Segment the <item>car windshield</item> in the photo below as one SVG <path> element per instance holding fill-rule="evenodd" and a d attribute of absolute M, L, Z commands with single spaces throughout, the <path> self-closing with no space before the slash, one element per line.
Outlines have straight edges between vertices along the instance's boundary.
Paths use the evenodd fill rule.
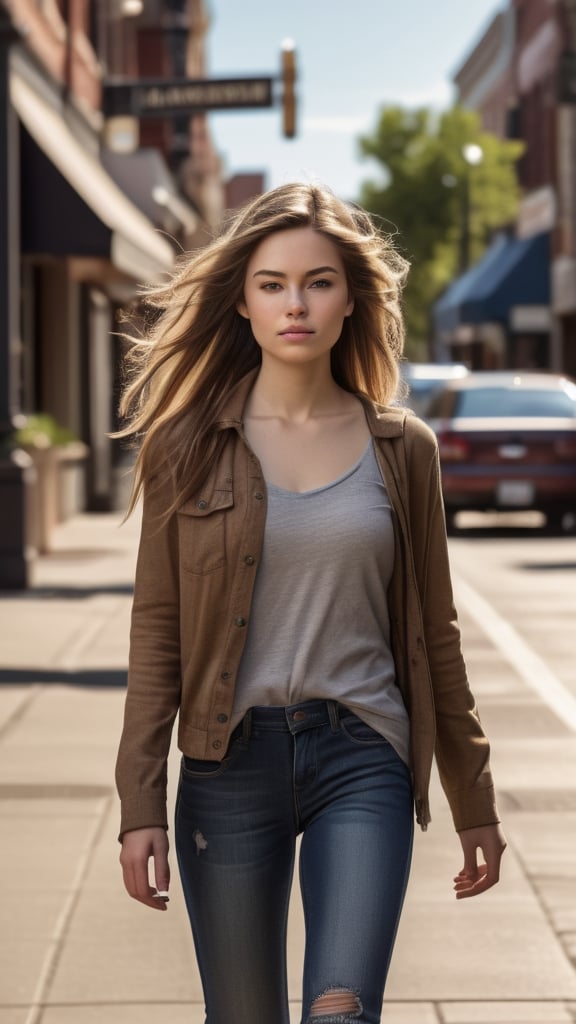
<path fill-rule="evenodd" d="M 576 388 L 574 397 L 564 391 L 543 390 L 519 388 L 483 387 L 458 391 L 453 415 L 463 418 L 490 417 L 511 417 L 542 418 L 547 417 L 576 418 Z"/>

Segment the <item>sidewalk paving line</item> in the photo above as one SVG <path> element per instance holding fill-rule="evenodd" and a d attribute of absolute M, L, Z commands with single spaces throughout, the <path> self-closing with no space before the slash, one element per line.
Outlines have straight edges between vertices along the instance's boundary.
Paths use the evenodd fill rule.
<path fill-rule="evenodd" d="M 573 1018 L 568 1006 L 565 1002 L 553 1002 L 510 1000 L 512 1001 L 477 1002 L 467 1003 L 463 1002 L 441 1003 L 442 1024 L 572 1024 Z"/>
<path fill-rule="evenodd" d="M 513 626 L 502 617 L 489 602 L 484 599 L 473 587 L 457 574 L 453 573 L 454 586 L 458 596 L 458 601 L 489 637 L 493 644 L 514 667 L 527 685 L 536 692 L 540 699 L 558 715 L 566 725 L 576 732 L 576 699 L 552 671 L 541 657 L 530 647 Z"/>
<path fill-rule="evenodd" d="M 82 891 L 82 886 L 97 848 L 98 838 L 107 814 L 109 801 L 106 801 L 100 814 L 96 817 L 93 825 L 89 832 L 85 849 L 79 860 L 71 884 L 70 890 L 64 901 L 55 925 L 38 978 L 29 1009 L 24 1024 L 38 1024 L 42 1020 L 45 1009 L 45 997 L 51 984 L 54 973 L 78 899 Z"/>

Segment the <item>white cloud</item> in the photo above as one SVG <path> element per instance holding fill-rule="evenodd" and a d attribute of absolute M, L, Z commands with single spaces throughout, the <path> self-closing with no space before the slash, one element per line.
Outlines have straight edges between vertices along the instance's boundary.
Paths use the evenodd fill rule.
<path fill-rule="evenodd" d="M 369 130 L 372 122 L 372 117 L 368 115 L 343 116 L 335 115 L 334 116 L 310 117 L 304 117 L 303 126 L 305 132 L 348 135 L 353 134 L 355 135 Z"/>
<path fill-rule="evenodd" d="M 370 110 L 363 114 L 304 116 L 302 126 L 304 133 L 349 136 L 358 136 L 372 131 L 377 123 L 379 110 L 383 107 L 396 105 L 410 109 L 422 107 L 430 107 L 441 110 L 451 107 L 454 97 L 454 90 L 452 84 L 445 80 L 437 80 L 425 89 L 381 98 L 373 102 Z"/>
<path fill-rule="evenodd" d="M 451 106 L 454 96 L 454 88 L 450 82 L 446 80 L 440 80 L 431 83 L 429 87 L 412 93 L 406 92 L 392 99 L 385 101 L 381 104 L 383 106 L 388 104 L 392 105 L 397 104 L 407 108 L 428 107 L 446 108 Z"/>

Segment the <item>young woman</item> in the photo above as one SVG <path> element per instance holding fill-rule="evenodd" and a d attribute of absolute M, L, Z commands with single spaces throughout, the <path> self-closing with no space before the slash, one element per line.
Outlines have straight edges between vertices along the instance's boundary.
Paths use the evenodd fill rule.
<path fill-rule="evenodd" d="M 465 858 L 454 884 L 457 898 L 474 896 L 496 883 L 505 842 L 498 823 L 487 744 L 467 681 L 452 594 L 435 437 L 422 422 L 393 403 L 404 336 L 399 301 L 406 265 L 365 214 L 317 185 L 291 184 L 272 190 L 238 212 L 218 239 L 186 262 L 170 285 L 150 298 L 161 310 L 148 337 L 135 347 L 140 369 L 123 402 L 131 433 L 141 436 L 134 500 L 143 489 L 144 507 L 132 619 L 129 684 L 116 774 L 122 806 L 121 860 L 127 891 L 147 906 L 164 910 L 169 881 L 165 770 L 173 723 L 179 712 L 178 742 L 182 755 L 175 828 L 176 853 L 204 988 L 207 1024 L 287 1024 L 286 923 L 297 836 L 301 834 L 300 873 L 306 928 L 302 1020 L 377 1022 L 410 866 L 414 813 L 423 830 L 429 824 L 428 785 L 434 751 Z"/>

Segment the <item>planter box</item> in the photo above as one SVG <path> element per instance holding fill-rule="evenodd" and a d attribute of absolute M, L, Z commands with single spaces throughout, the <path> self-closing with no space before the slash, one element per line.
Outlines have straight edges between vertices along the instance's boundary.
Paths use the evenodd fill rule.
<path fill-rule="evenodd" d="M 85 504 L 85 485 L 86 463 L 90 449 L 84 443 L 76 441 L 57 448 L 59 464 L 58 499 L 57 517 L 59 522 L 67 520 L 84 510 Z"/>
<path fill-rule="evenodd" d="M 39 553 L 47 553 L 51 550 L 53 530 L 57 524 L 82 510 L 84 502 L 84 483 L 85 463 L 89 450 L 87 446 L 80 442 L 70 442 L 64 445 L 41 448 L 32 447 L 26 448 L 36 469 L 36 480 L 33 497 L 33 542 Z"/>

